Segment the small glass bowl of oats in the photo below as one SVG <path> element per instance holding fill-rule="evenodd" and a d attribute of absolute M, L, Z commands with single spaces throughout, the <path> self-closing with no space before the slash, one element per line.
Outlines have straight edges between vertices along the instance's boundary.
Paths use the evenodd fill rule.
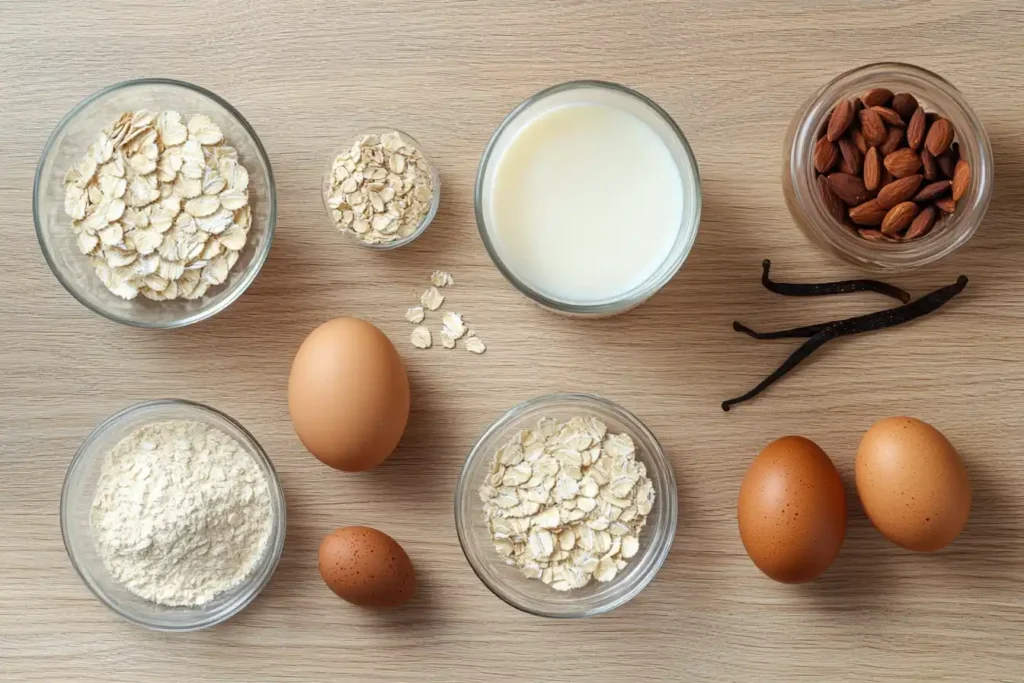
<path fill-rule="evenodd" d="M 672 468 L 654 434 L 629 411 L 605 399 L 589 394 L 557 393 L 531 399 L 511 409 L 484 432 L 467 459 L 455 491 L 455 522 L 461 546 L 472 569 L 490 591 L 508 604 L 526 613 L 553 618 L 580 618 L 608 612 L 630 601 L 652 581 L 669 553 L 677 524 L 677 491 Z"/>
<path fill-rule="evenodd" d="M 388 250 L 407 245 L 423 234 L 436 215 L 440 201 L 440 177 L 433 163 L 413 137 L 395 128 L 382 127 L 364 131 L 330 157 L 322 181 L 322 197 L 331 226 L 351 238 L 358 245 L 373 249 Z"/>
<path fill-rule="evenodd" d="M 46 143 L 36 172 L 33 199 L 35 227 L 42 251 L 56 278 L 73 297 L 93 311 L 115 322 L 142 328 L 165 329 L 187 326 L 215 315 L 237 300 L 255 279 L 269 253 L 276 222 L 276 190 L 268 156 L 254 130 L 234 107 L 218 95 L 187 82 L 147 77 L 110 86 L 83 100 L 60 121 Z"/>

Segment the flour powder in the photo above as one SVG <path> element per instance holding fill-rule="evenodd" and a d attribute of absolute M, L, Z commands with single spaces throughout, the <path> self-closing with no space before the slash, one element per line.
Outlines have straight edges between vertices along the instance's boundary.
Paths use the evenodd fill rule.
<path fill-rule="evenodd" d="M 113 578 L 137 596 L 167 606 L 200 606 L 243 581 L 264 553 L 274 519 L 268 481 L 254 460 L 235 439 L 214 427 L 199 422 L 179 420 L 154 423 L 142 427 L 123 439 L 105 458 L 92 507 L 91 528 L 97 552 Z"/>

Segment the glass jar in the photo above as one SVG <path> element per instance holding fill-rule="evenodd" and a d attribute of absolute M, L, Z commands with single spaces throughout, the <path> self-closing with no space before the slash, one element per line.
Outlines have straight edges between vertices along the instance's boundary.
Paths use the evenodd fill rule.
<path fill-rule="evenodd" d="M 696 239 L 702 203 L 699 171 L 695 157 L 684 134 L 668 113 L 646 96 L 619 84 L 590 80 L 562 83 L 539 92 L 522 103 L 508 115 L 493 134 L 483 154 L 478 170 L 474 195 L 475 212 L 479 233 L 487 252 L 498 269 L 513 286 L 543 308 L 568 317 L 601 318 L 620 314 L 645 302 L 671 280 L 683 265 Z M 648 125 L 664 144 L 679 170 L 683 209 L 683 215 L 673 244 L 660 265 L 647 277 L 633 288 L 606 299 L 581 302 L 568 300 L 534 286 L 511 265 L 495 228 L 491 197 L 500 160 L 515 138 L 535 117 L 558 107 L 583 103 L 607 105 L 628 112 Z"/>
<path fill-rule="evenodd" d="M 798 111 L 787 132 L 784 148 L 783 185 L 787 205 L 794 219 L 809 238 L 820 247 L 864 269 L 879 272 L 901 272 L 925 266 L 954 252 L 969 240 L 979 227 L 990 202 L 993 188 L 994 163 L 988 137 L 975 113 L 958 90 L 943 78 L 923 68 L 901 63 L 878 63 L 860 67 L 840 75 L 816 92 Z M 836 102 L 863 94 L 867 90 L 878 87 L 914 95 L 927 112 L 937 112 L 953 124 L 961 156 L 971 164 L 971 178 L 969 190 L 958 203 L 955 213 L 939 220 L 929 234 L 919 239 L 905 242 L 867 241 L 829 214 L 817 188 L 813 157 L 813 149 Z"/>

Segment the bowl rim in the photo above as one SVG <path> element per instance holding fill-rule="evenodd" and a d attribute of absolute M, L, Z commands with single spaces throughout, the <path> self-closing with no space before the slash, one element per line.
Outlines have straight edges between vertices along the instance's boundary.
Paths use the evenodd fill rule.
<path fill-rule="evenodd" d="M 63 116 L 48 137 L 39 158 L 34 176 L 32 199 L 33 219 L 38 243 L 49 268 L 62 287 L 78 302 L 95 313 L 111 321 L 133 327 L 145 329 L 175 329 L 192 325 L 217 315 L 240 298 L 253 282 L 267 260 L 275 232 L 277 217 L 276 186 L 273 171 L 268 154 L 256 132 L 242 114 L 225 99 L 211 91 L 183 80 L 159 77 L 148 77 L 122 81 L 105 87 L 84 98 Z M 164 322 L 145 322 L 110 312 L 85 300 L 62 274 L 44 242 L 42 223 L 39 210 L 39 190 L 44 164 L 58 136 L 85 107 L 112 92 L 126 88 L 147 85 L 167 85 L 191 90 L 217 103 L 236 119 L 253 141 L 267 173 L 269 198 L 267 232 L 264 247 L 254 255 L 244 275 L 237 283 L 231 293 L 215 306 L 203 307 L 191 315 Z"/>
<path fill-rule="evenodd" d="M 579 392 L 554 392 L 533 397 L 517 404 L 491 423 L 477 440 L 463 464 L 456 486 L 454 500 L 455 527 L 463 555 L 477 577 L 491 593 L 508 605 L 522 612 L 536 616 L 557 619 L 575 619 L 601 615 L 628 603 L 647 587 L 659 572 L 671 551 L 677 529 L 678 513 L 678 489 L 671 461 L 666 456 L 660 442 L 647 426 L 630 411 L 614 402 L 594 394 Z M 631 430 L 651 444 L 650 458 L 659 463 L 668 481 L 668 491 L 657 490 L 659 497 L 666 496 L 669 502 L 664 544 L 657 550 L 646 573 L 638 577 L 634 585 L 622 595 L 613 600 L 589 609 L 571 613 L 563 613 L 522 605 L 507 596 L 482 574 L 467 550 L 467 543 L 464 537 L 464 527 L 469 528 L 470 523 L 462 519 L 460 504 L 468 491 L 469 464 L 480 457 L 483 444 L 515 418 L 536 407 L 548 404 L 560 404 L 572 401 L 583 406 L 596 404 L 628 423 Z"/>
<path fill-rule="evenodd" d="M 536 92 L 515 106 L 502 120 L 491 135 L 480 157 L 473 190 L 474 213 L 479 236 L 492 262 L 507 281 L 518 291 L 545 309 L 572 316 L 613 316 L 629 310 L 653 296 L 675 278 L 689 257 L 697 238 L 703 207 L 703 192 L 697 158 L 685 134 L 672 116 L 651 98 L 636 90 L 616 82 L 596 79 L 580 79 L 562 82 Z M 687 241 L 677 262 L 658 277 L 653 277 L 638 288 L 614 300 L 595 303 L 580 304 L 562 301 L 543 294 L 516 276 L 502 258 L 485 216 L 483 191 L 484 179 L 489 167 L 498 160 L 494 158 L 494 150 L 502 134 L 526 109 L 548 97 L 565 91 L 590 88 L 608 90 L 633 98 L 648 108 L 665 123 L 672 134 L 676 137 L 693 172 L 696 209 L 690 234 L 684 236 L 685 226 L 680 225 L 679 234 Z"/>
<path fill-rule="evenodd" d="M 390 251 L 410 244 L 423 235 L 436 217 L 440 206 L 441 186 L 440 174 L 434 161 L 417 139 L 399 127 L 384 125 L 377 125 L 361 129 L 352 137 L 354 141 L 366 135 L 380 135 L 391 132 L 396 133 L 405 138 L 418 150 L 428 164 L 433 187 L 431 203 L 427 213 L 423 217 L 415 230 L 406 237 L 391 242 L 381 243 L 367 243 L 347 229 L 338 229 L 331 214 L 331 210 L 328 204 L 328 188 L 336 156 L 352 148 L 351 142 L 346 146 L 336 147 L 327 161 L 326 168 L 321 180 L 321 197 L 329 224 L 334 231 L 340 233 L 360 247 L 374 251 Z"/>
<path fill-rule="evenodd" d="M 224 622 L 241 612 L 263 591 L 275 572 L 282 556 L 287 528 L 287 505 L 279 476 L 270 458 L 255 437 L 239 422 L 225 413 L 202 403 L 183 399 L 165 398 L 134 403 L 112 414 L 96 426 L 81 443 L 71 460 L 66 471 L 61 490 L 59 514 L 62 538 L 66 553 L 81 581 L 100 602 L 125 621 L 151 630 L 165 632 L 189 632 L 205 629 Z M 184 626 L 170 626 L 150 623 L 118 608 L 91 581 L 86 579 L 69 541 L 69 525 L 66 513 L 66 501 L 69 494 L 72 475 L 80 467 L 87 448 L 116 422 L 142 410 L 162 406 L 183 406 L 201 413 L 211 414 L 229 423 L 245 436 L 247 451 L 265 465 L 269 473 L 268 484 L 272 498 L 278 502 L 280 508 L 273 525 L 278 533 L 274 546 L 268 545 L 264 552 L 272 557 L 263 579 L 252 586 L 246 595 L 231 609 L 215 617 Z"/>

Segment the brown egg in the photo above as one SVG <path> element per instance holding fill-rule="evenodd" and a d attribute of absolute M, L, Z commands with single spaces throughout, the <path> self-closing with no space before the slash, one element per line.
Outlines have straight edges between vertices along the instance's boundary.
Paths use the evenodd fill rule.
<path fill-rule="evenodd" d="M 338 529 L 324 537 L 319 548 L 318 565 L 321 576 L 329 588 L 340 597 L 353 604 L 370 608 L 387 608 L 400 606 L 408 601 L 415 592 L 416 584 L 415 570 L 408 556 L 400 545 L 386 534 L 370 527 L 353 526 Z"/>
<path fill-rule="evenodd" d="M 925 422 L 910 417 L 896 417 L 883 420 L 872 426 L 864 436 L 857 451 L 855 469 L 857 490 L 865 511 L 877 529 L 889 540 L 907 549 L 918 551 L 936 551 L 951 543 L 960 533 L 968 519 L 971 503 L 971 488 L 967 473 L 957 452 L 943 434 Z"/>
<path fill-rule="evenodd" d="M 738 503 L 738 517 L 740 536 L 748 554 L 759 569 L 775 581 L 795 583 L 812 580 L 826 570 L 836 558 L 844 539 L 846 527 L 846 501 L 843 483 L 831 460 L 814 442 L 800 436 L 787 436 L 772 442 L 754 459 L 742 482 Z"/>
<path fill-rule="evenodd" d="M 395 347 L 383 333 L 370 323 L 354 318 L 338 318 L 325 323 L 310 333 L 299 349 L 292 364 L 288 389 L 289 410 L 296 433 L 307 449 L 320 460 L 334 468 L 351 472 L 369 470 L 384 461 L 396 448 L 406 427 L 410 408 L 410 389 L 404 365 Z"/>

